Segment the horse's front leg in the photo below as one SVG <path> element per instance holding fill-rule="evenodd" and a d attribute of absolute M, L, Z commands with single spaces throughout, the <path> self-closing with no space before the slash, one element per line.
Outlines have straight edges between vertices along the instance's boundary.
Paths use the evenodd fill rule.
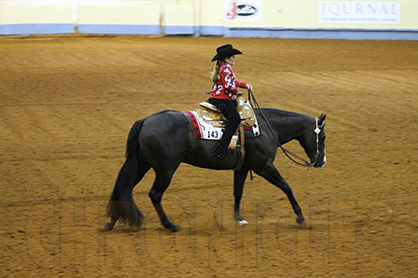
<path fill-rule="evenodd" d="M 270 162 L 266 164 L 264 168 L 255 172 L 259 175 L 263 177 L 270 182 L 281 189 L 287 196 L 291 204 L 294 211 L 297 216 L 296 221 L 299 224 L 305 224 L 305 219 L 303 215 L 300 207 L 293 194 L 292 190 L 288 184 L 283 178 L 280 174 L 276 167 Z"/>
<path fill-rule="evenodd" d="M 247 169 L 243 170 L 238 170 L 234 171 L 234 188 L 235 206 L 234 213 L 235 219 L 240 225 L 244 225 L 248 224 L 248 222 L 242 219 L 241 215 L 240 214 L 240 202 L 242 197 L 244 184 L 246 178 L 248 173 Z"/>

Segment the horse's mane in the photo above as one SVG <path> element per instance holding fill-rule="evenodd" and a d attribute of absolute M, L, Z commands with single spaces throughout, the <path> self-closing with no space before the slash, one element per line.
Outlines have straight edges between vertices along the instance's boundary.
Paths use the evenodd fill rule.
<path fill-rule="evenodd" d="M 288 118 L 311 118 L 311 116 L 304 114 L 296 112 L 289 111 L 271 108 L 261 108 L 255 110 L 261 110 L 262 113 L 273 114 L 275 114 L 279 116 L 279 117 Z"/>

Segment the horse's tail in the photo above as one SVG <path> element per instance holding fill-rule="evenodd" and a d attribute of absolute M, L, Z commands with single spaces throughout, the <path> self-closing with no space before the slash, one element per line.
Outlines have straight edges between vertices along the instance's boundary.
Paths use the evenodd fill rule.
<path fill-rule="evenodd" d="M 133 199 L 132 190 L 149 168 L 143 166 L 142 164 L 147 163 L 141 160 L 141 154 L 138 137 L 142 127 L 144 119 L 135 122 L 131 129 L 127 140 L 126 155 L 126 159 L 119 173 L 109 202 L 107 208 L 107 216 L 111 218 L 111 223 L 106 223 L 106 230 L 111 230 L 118 219 L 122 221 L 128 220 L 130 225 L 133 226 L 140 227 L 143 221 L 144 216 L 137 207 Z"/>

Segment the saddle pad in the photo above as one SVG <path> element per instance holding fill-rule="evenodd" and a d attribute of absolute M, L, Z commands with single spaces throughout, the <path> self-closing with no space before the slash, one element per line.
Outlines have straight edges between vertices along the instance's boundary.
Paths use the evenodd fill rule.
<path fill-rule="evenodd" d="M 195 137 L 195 139 L 200 139 L 202 138 L 202 134 L 200 125 L 198 120 L 198 116 L 196 112 L 192 111 L 184 111 L 189 118 L 191 122 L 193 129 Z"/>
<path fill-rule="evenodd" d="M 223 133 L 223 127 L 215 127 L 209 123 L 200 118 L 198 114 L 194 111 L 183 111 L 189 118 L 191 122 L 193 128 L 195 139 L 214 140 L 221 140 Z M 251 130 L 256 137 L 260 135 L 258 124 L 258 120 L 253 127 L 245 127 L 245 129 Z"/>

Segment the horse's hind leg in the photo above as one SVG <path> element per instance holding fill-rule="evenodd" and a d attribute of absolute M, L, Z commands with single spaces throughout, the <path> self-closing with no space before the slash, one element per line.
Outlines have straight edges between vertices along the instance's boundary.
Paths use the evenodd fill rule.
<path fill-rule="evenodd" d="M 260 171 L 256 171 L 256 173 L 263 177 L 270 182 L 281 189 L 287 196 L 291 204 L 294 211 L 297 216 L 296 221 L 299 224 L 303 224 L 305 223 L 305 219 L 302 213 L 302 211 L 300 207 L 293 194 L 292 190 L 288 184 L 283 178 L 280 174 L 276 167 L 271 163 L 268 163 L 265 168 Z"/>
<path fill-rule="evenodd" d="M 169 172 L 156 172 L 156 177 L 152 188 L 149 193 L 149 196 L 156 210 L 156 211 L 160 218 L 162 224 L 165 228 L 170 230 L 172 232 L 176 232 L 180 229 L 170 221 L 165 213 L 163 208 L 161 204 L 162 197 L 164 192 L 168 187 L 171 181 L 173 173 Z"/>

